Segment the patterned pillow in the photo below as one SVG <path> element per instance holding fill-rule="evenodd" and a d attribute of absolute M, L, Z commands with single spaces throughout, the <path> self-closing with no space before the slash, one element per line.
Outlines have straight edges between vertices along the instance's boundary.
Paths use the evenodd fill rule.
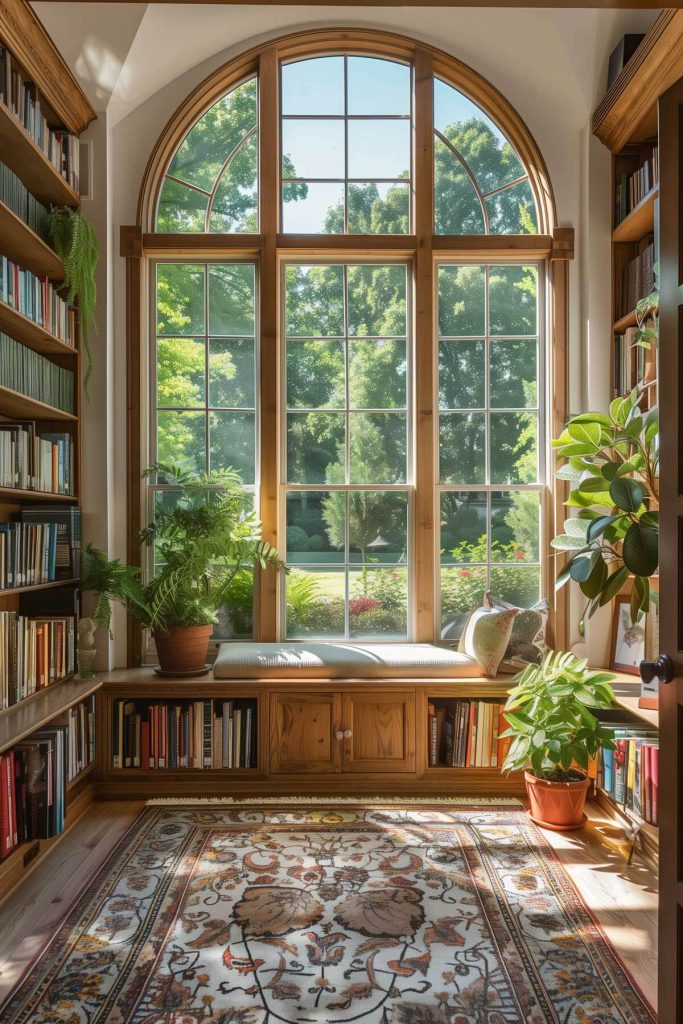
<path fill-rule="evenodd" d="M 517 671 L 528 665 L 540 663 L 547 650 L 546 636 L 549 608 L 548 599 L 543 599 L 528 609 L 523 609 L 507 602 L 488 590 L 484 596 L 484 607 L 494 610 L 502 611 L 516 610 L 518 613 L 514 621 L 510 638 L 503 660 L 502 668 Z"/>
<path fill-rule="evenodd" d="M 478 662 L 486 676 L 495 676 L 505 653 L 511 634 L 515 618 L 518 613 L 517 609 L 495 611 L 481 607 L 472 612 L 461 635 L 458 649 Z"/>

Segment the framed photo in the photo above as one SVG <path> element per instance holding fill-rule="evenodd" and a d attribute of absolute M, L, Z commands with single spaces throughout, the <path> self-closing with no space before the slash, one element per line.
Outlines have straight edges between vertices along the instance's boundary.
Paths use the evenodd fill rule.
<path fill-rule="evenodd" d="M 615 599 L 612 629 L 610 669 L 638 676 L 640 663 L 645 657 L 646 645 L 647 615 L 642 616 L 637 625 L 632 624 L 630 608 L 630 595 L 619 594 Z"/>

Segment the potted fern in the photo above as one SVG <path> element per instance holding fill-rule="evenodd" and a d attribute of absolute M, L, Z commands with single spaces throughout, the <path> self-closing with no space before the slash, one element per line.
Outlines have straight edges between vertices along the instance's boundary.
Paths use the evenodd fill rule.
<path fill-rule="evenodd" d="M 549 652 L 540 664 L 529 665 L 515 680 L 516 685 L 510 692 L 503 712 L 509 728 L 501 735 L 512 739 L 502 770 L 506 772 L 525 769 L 525 782 L 530 805 L 530 818 L 541 826 L 560 831 L 571 831 L 582 827 L 586 820 L 584 808 L 590 781 L 588 774 L 589 761 L 603 748 L 614 749 L 612 732 L 602 726 L 593 711 L 609 709 L 615 701 L 611 683 L 615 677 L 610 673 L 589 670 L 586 662 L 569 653 Z"/>

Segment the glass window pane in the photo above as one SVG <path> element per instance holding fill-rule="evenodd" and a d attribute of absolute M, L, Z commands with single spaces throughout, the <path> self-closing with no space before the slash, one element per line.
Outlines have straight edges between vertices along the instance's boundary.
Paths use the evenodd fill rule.
<path fill-rule="evenodd" d="M 406 453 L 407 437 L 406 414 L 394 413 L 352 413 L 349 418 L 350 442 L 350 482 L 356 484 L 366 483 L 381 484 L 404 483 L 407 478 Z"/>
<path fill-rule="evenodd" d="M 348 526 L 349 562 L 365 564 L 407 564 L 408 497 L 405 493 L 376 490 L 348 491 Z M 342 492 L 337 492 L 332 498 L 345 497 Z"/>
<path fill-rule="evenodd" d="M 491 234 L 518 233 L 536 234 L 538 229 L 535 205 L 529 182 L 525 180 L 486 199 Z"/>
<path fill-rule="evenodd" d="M 283 184 L 283 232 L 293 234 L 322 233 L 344 233 L 344 183 L 316 183 L 304 182 L 297 184 Z"/>
<path fill-rule="evenodd" d="M 354 335 L 382 337 L 393 336 L 403 337 L 407 334 L 406 303 L 407 276 L 405 265 L 368 265 L 348 266 L 348 306 L 349 334 Z"/>
<path fill-rule="evenodd" d="M 345 632 L 345 611 L 346 577 L 345 570 L 341 568 L 337 570 L 313 570 L 293 569 L 285 577 L 286 611 L 286 635 L 288 639 L 312 637 L 326 638 L 343 637 Z"/>
<path fill-rule="evenodd" d="M 253 264 L 226 263 L 209 264 L 209 333 L 214 336 L 219 335 L 245 337 L 253 337 L 255 330 L 255 268 Z"/>
<path fill-rule="evenodd" d="M 308 341 L 300 340 L 290 340 L 287 345 L 286 358 L 287 392 L 287 404 L 289 408 L 304 408 L 313 409 L 326 407 L 341 408 L 345 407 L 345 361 L 343 341 L 321 340 Z"/>
<path fill-rule="evenodd" d="M 490 418 L 491 428 L 491 483 L 534 483 L 538 481 L 538 416 L 534 413 L 509 413 L 492 413 Z"/>
<path fill-rule="evenodd" d="M 352 570 L 349 574 L 349 634 L 351 638 L 404 639 L 407 635 L 407 572 L 405 568 L 366 568 L 359 570 Z"/>
<path fill-rule="evenodd" d="M 492 545 L 491 552 L 492 562 L 509 562 L 515 564 L 539 561 L 540 514 L 540 494 L 535 491 L 502 491 L 492 493 Z"/>
<path fill-rule="evenodd" d="M 157 406 L 162 407 L 188 407 L 205 406 L 205 343 L 203 339 L 183 338 L 178 339 L 160 338 L 157 343 Z"/>
<path fill-rule="evenodd" d="M 287 482 L 298 483 L 323 484 L 327 482 L 343 482 L 344 447 L 345 443 L 345 421 L 344 414 L 315 412 L 302 414 L 288 413 L 287 418 Z M 331 479 L 342 466 L 342 480 Z"/>
<path fill-rule="evenodd" d="M 486 227 L 481 202 L 474 186 L 464 167 L 452 152 L 440 139 L 436 138 L 434 144 L 434 173 L 435 233 L 440 234 L 467 235 L 485 233 Z"/>
<path fill-rule="evenodd" d="M 536 335 L 538 331 L 537 308 L 538 275 L 535 267 L 513 266 L 495 266 L 489 270 L 490 333 L 496 335 Z"/>
<path fill-rule="evenodd" d="M 297 491 L 286 494 L 286 560 L 288 564 L 317 564 L 344 563 L 346 546 L 346 493 L 342 491 Z"/>
<path fill-rule="evenodd" d="M 282 141 L 283 177 L 289 177 L 309 179 L 343 179 L 345 175 L 345 128 L 343 120 L 305 119 L 285 119 L 282 123 Z"/>
<path fill-rule="evenodd" d="M 342 266 L 316 266 L 288 265 L 285 272 L 286 330 L 287 337 L 307 337 L 311 338 L 344 337 L 344 270 Z"/>
<path fill-rule="evenodd" d="M 284 64 L 281 71 L 282 89 L 282 114 L 313 115 L 344 115 L 344 58 L 340 56 L 315 58 Z"/>
<path fill-rule="evenodd" d="M 205 273 L 203 265 L 172 263 L 157 265 L 157 333 L 173 336 L 204 335 L 204 304 Z"/>
<path fill-rule="evenodd" d="M 490 590 L 503 600 L 518 607 L 529 608 L 539 601 L 540 595 L 541 572 L 539 566 L 514 566 L 497 564 L 491 567 Z"/>
<path fill-rule="evenodd" d="M 461 566 L 445 566 L 441 568 L 441 639 L 454 643 L 459 640 L 470 613 L 483 604 L 484 594 L 487 588 L 487 566 L 463 565 Z"/>
<path fill-rule="evenodd" d="M 211 339 L 209 343 L 209 406 L 214 407 L 241 408 L 255 408 L 255 348 L 253 339 Z"/>
<path fill-rule="evenodd" d="M 235 575 L 228 587 L 226 603 L 218 611 L 218 622 L 214 629 L 213 638 L 218 639 L 251 639 L 253 635 L 253 616 L 254 574 L 252 569 L 244 569 Z"/>
<path fill-rule="evenodd" d="M 237 471 L 246 485 L 256 483 L 255 460 L 255 414 L 251 412 L 230 412 L 218 411 L 209 413 L 210 465 L 211 471 L 222 470 L 230 467 Z"/>
<path fill-rule="evenodd" d="M 205 227 L 207 206 L 209 198 L 208 194 L 196 190 L 169 178 L 165 178 L 160 195 L 156 220 L 156 230 L 160 232 L 205 232 Z"/>
<path fill-rule="evenodd" d="M 501 408 L 527 408 L 537 406 L 537 378 L 538 374 L 537 359 L 537 340 L 508 340 L 491 341 L 490 350 L 490 371 L 491 406 Z"/>
<path fill-rule="evenodd" d="M 354 56 L 348 58 L 348 112 L 352 115 L 410 115 L 411 95 L 411 72 L 408 66 L 381 59 Z"/>
<path fill-rule="evenodd" d="M 349 183 L 348 188 L 348 233 L 369 234 L 409 234 L 410 214 L 410 193 L 409 184 L 369 182 L 371 183 Z"/>
<path fill-rule="evenodd" d="M 442 341 L 439 346 L 439 404 L 442 409 L 484 408 L 485 404 L 485 340 L 457 340 Z"/>
<path fill-rule="evenodd" d="M 209 221 L 209 231 L 228 233 L 253 233 L 258 231 L 258 138 L 255 132 L 244 143 L 236 153 L 222 175 L 214 196 Z"/>
<path fill-rule="evenodd" d="M 439 332 L 442 337 L 483 336 L 486 332 L 486 289 L 484 268 L 480 266 L 440 266 L 438 277 L 438 302 Z"/>
<path fill-rule="evenodd" d="M 440 478 L 442 482 L 470 484 L 486 483 L 486 467 L 485 452 L 486 430 L 484 413 L 447 413 L 441 415 L 439 425 L 440 447 Z"/>
<path fill-rule="evenodd" d="M 480 491 L 455 491 L 441 493 L 440 514 L 440 534 L 441 560 L 443 564 L 456 563 L 485 563 L 488 559 L 487 537 L 488 533 L 488 514 L 487 493 Z"/>
<path fill-rule="evenodd" d="M 354 409 L 376 409 L 405 408 L 407 404 L 406 385 L 407 368 L 406 345 L 405 340 L 391 339 L 376 339 L 354 339 L 349 342 L 349 408 Z"/>
<path fill-rule="evenodd" d="M 411 161 L 410 156 L 410 122 L 406 120 L 397 120 L 365 119 L 356 121 L 352 120 L 348 122 L 348 173 L 350 178 L 359 179 L 380 179 L 409 177 Z"/>
<path fill-rule="evenodd" d="M 205 414 L 201 412 L 177 411 L 158 411 L 157 416 L 157 461 L 166 464 L 176 464 L 201 475 L 206 472 Z"/>

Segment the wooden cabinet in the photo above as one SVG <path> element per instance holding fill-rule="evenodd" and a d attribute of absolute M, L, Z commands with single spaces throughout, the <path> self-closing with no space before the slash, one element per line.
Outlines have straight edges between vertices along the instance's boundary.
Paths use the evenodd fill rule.
<path fill-rule="evenodd" d="M 276 693 L 271 694 L 270 772 L 274 773 L 385 772 L 415 772 L 415 698 L 413 693 L 375 693 Z"/>

